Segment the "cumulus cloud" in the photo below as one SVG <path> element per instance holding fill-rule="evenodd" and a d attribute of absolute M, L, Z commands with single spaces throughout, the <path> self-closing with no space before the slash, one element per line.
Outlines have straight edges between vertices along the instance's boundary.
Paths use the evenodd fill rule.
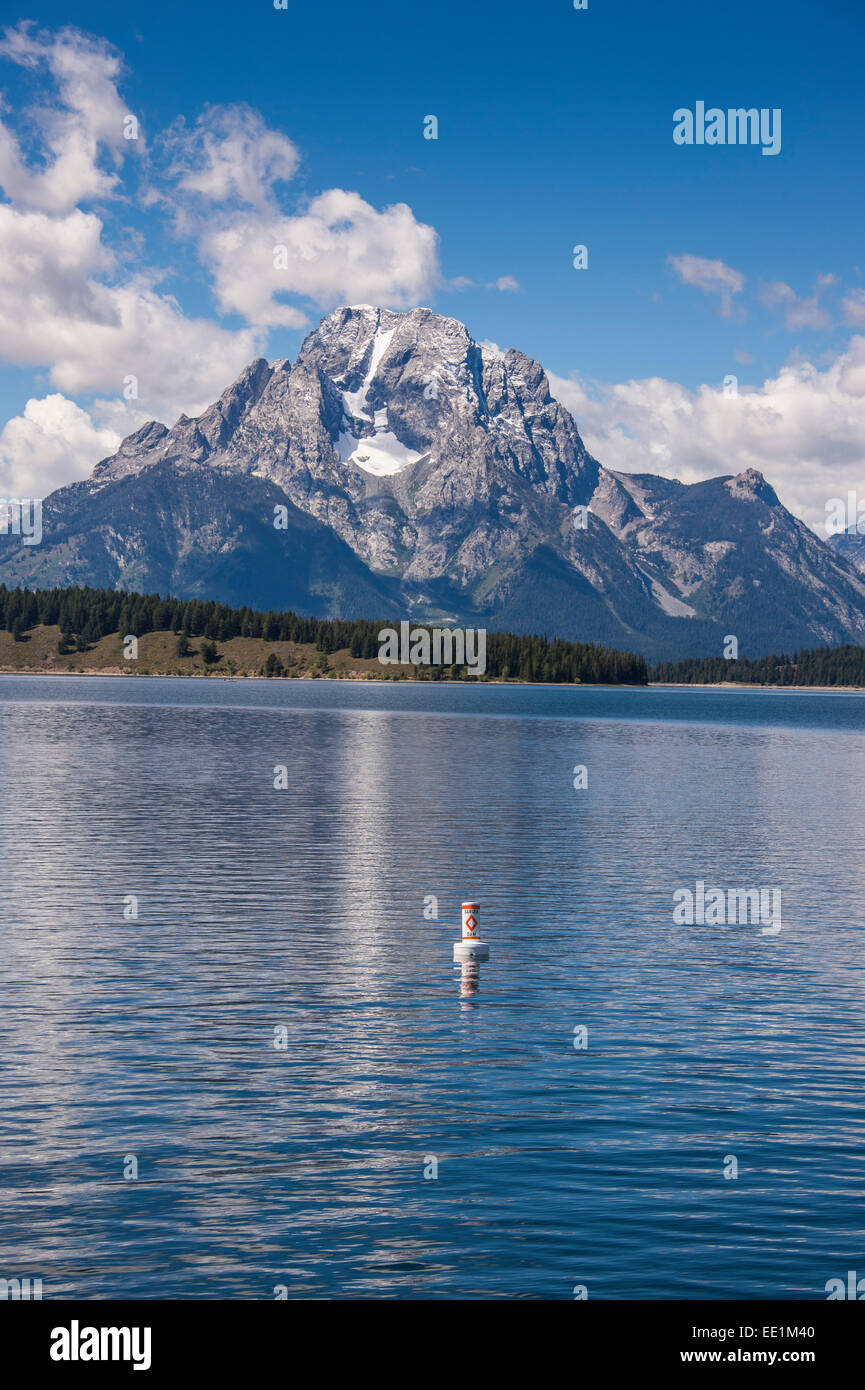
<path fill-rule="evenodd" d="M 413 306 L 432 292 L 438 280 L 437 234 L 433 228 L 417 222 L 410 208 L 402 202 L 378 211 L 358 194 L 334 188 L 313 199 L 302 213 L 289 217 L 234 216 L 208 230 L 201 241 L 204 262 L 212 268 L 217 299 L 223 311 L 240 313 L 251 325 L 297 327 L 309 321 L 303 309 L 282 299 L 289 294 L 309 300 L 323 310 L 341 302 L 370 302 L 397 309 Z"/>
<path fill-rule="evenodd" d="M 138 142 L 124 140 L 124 118 L 129 114 L 118 93 L 116 84 L 120 71 L 120 57 L 107 43 L 68 28 L 55 34 L 36 30 L 32 24 L 25 23 L 4 32 L 0 42 L 0 56 L 38 76 L 48 74 L 57 87 L 53 105 L 40 104 L 26 112 L 31 128 L 39 137 L 39 160 L 26 162 L 18 138 L 6 122 L 0 119 L 0 185 L 17 206 L 55 213 L 69 212 L 79 202 L 113 195 L 119 180 L 114 168 L 131 145 L 138 147 Z"/>
<path fill-rule="evenodd" d="M 759 387 L 732 394 L 707 384 L 694 391 L 658 377 L 604 385 L 550 376 L 552 393 L 575 414 L 588 449 L 606 466 L 628 472 L 656 472 L 689 483 L 720 475 L 736 474 L 751 466 L 763 472 L 786 506 L 823 536 L 827 501 L 852 489 L 861 493 L 865 471 L 865 337 L 856 336 L 839 356 L 822 368 L 806 360 L 791 362 Z"/>
<path fill-rule="evenodd" d="M 261 210 L 273 206 L 273 187 L 276 182 L 292 179 L 298 167 L 300 155 L 296 145 L 287 135 L 268 127 L 260 114 L 244 103 L 232 106 L 208 107 L 191 128 L 182 119 L 167 133 L 163 143 L 170 162 L 168 174 L 182 194 L 195 195 L 208 204 L 238 203 Z"/>
<path fill-rule="evenodd" d="M 338 303 L 366 300 L 396 309 L 410 307 L 432 294 L 439 281 L 437 236 L 433 228 L 418 222 L 408 205 L 401 203 L 378 210 L 355 192 L 330 188 L 288 214 L 280 206 L 274 185 L 292 180 L 300 161 L 299 149 L 286 135 L 267 126 L 261 115 L 246 105 L 209 107 L 191 128 L 181 121 L 168 134 L 163 145 L 170 159 L 168 187 L 158 196 L 172 209 L 178 233 L 196 238 L 199 260 L 213 280 L 215 298 L 222 312 L 239 314 L 253 327 L 298 329 L 309 325 L 308 303 L 326 311 Z"/>
<path fill-rule="evenodd" d="M 172 297 L 159 293 L 144 274 L 116 285 L 99 277 L 113 268 L 114 259 L 101 240 L 102 224 L 95 215 L 77 210 L 62 218 L 0 205 L 0 340 L 6 360 L 21 366 L 48 366 L 51 383 L 69 393 L 100 391 L 122 393 L 126 376 L 135 376 L 142 406 L 171 423 L 184 410 L 192 414 L 205 408 L 256 353 L 259 337 L 251 330 L 229 332 L 206 320 L 189 318 Z"/>
<path fill-rule="evenodd" d="M 125 377 L 136 377 L 142 407 L 171 423 L 182 412 L 205 408 L 260 347 L 260 335 L 251 330 L 229 331 L 207 320 L 187 317 L 175 299 L 158 291 L 159 273 L 142 270 L 130 276 L 105 240 L 102 218 L 74 204 L 117 192 L 117 174 L 105 168 L 105 154 L 116 155 L 125 144 L 122 127 L 128 111 L 119 94 L 120 56 L 104 42 L 69 29 L 50 35 L 25 24 L 4 32 L 0 55 L 51 83 L 51 97 L 24 114 L 41 137 L 41 148 L 28 147 L 29 162 L 25 162 L 20 143 L 4 123 L 0 128 L 0 182 L 10 201 L 0 205 L 0 342 L 4 359 L 18 366 L 47 369 L 51 384 L 68 393 L 115 392 L 121 405 Z M 6 438 L 6 459 L 13 440 L 23 449 L 33 434 L 33 420 L 25 428 L 17 425 Z M 20 466 L 26 470 L 35 454 L 25 455 Z"/>
<path fill-rule="evenodd" d="M 731 315 L 732 296 L 741 292 L 745 283 L 745 276 L 719 259 L 712 260 L 689 254 L 667 256 L 667 261 L 682 284 L 698 288 L 706 293 L 719 295 L 719 313 L 723 318 Z"/>
<path fill-rule="evenodd" d="M 0 434 L 0 494 L 4 497 L 43 497 L 59 486 L 86 477 L 96 463 L 116 450 L 123 436 L 143 422 L 130 415 L 123 423 L 128 427 L 118 432 L 122 408 L 105 403 L 106 414 L 113 417 L 114 423 L 97 424 L 89 413 L 61 394 L 53 394 L 40 399 L 28 399 L 23 414 L 9 420 Z"/>

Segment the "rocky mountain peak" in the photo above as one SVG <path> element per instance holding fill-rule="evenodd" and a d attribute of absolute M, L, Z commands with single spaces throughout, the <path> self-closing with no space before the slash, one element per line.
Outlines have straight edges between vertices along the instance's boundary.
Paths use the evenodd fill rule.
<path fill-rule="evenodd" d="M 210 449 L 215 450 L 228 443 L 243 417 L 259 400 L 273 373 L 273 369 L 264 358 L 258 358 L 248 365 L 213 405 L 198 418 L 198 426 Z"/>
<path fill-rule="evenodd" d="M 754 468 L 749 468 L 728 480 L 725 485 L 731 495 L 743 500 L 761 501 L 770 506 L 778 506 L 780 503 L 776 493 L 760 471 Z"/>

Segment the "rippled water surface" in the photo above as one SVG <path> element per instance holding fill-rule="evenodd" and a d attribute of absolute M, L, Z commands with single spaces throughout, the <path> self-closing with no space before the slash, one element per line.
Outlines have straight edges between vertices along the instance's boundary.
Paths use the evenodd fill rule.
<path fill-rule="evenodd" d="M 569 1297 L 583 1284 L 590 1298 L 823 1298 L 826 1280 L 865 1267 L 865 965 L 865 695 L 749 691 L 486 688 L 320 682 L 0 677 L 0 1277 L 43 1277 L 44 1297 L 271 1298 L 280 1285 L 293 1297 Z M 674 926 L 673 893 L 698 881 L 726 887 L 778 888 L 783 909 L 780 933 L 754 925 Z M 477 897 L 492 954 L 475 979 L 452 963 L 461 897 Z M 576 766 L 588 768 L 588 789 L 574 790 Z"/>

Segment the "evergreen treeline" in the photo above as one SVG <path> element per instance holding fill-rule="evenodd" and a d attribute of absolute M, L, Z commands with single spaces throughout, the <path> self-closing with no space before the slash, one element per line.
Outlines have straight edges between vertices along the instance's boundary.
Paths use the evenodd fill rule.
<path fill-rule="evenodd" d="M 178 599 L 85 587 L 32 590 L 0 586 L 0 626 L 19 639 L 38 624 L 60 627 L 62 650 L 83 650 L 109 634 L 142 636 L 149 632 L 170 630 L 186 638 L 201 637 L 210 642 L 224 642 L 236 637 L 312 644 L 325 654 L 348 648 L 352 657 L 374 659 L 379 653 L 378 632 L 389 623 L 366 620 L 323 619 L 273 611 L 263 613 L 247 607 L 237 609 L 211 601 Z M 648 670 L 644 658 L 596 645 L 503 633 L 487 634 L 486 678 L 514 678 L 543 683 L 648 683 Z M 416 673 L 430 679 L 464 677 L 465 667 L 418 667 Z M 270 672 L 281 665 L 270 662 Z"/>
<path fill-rule="evenodd" d="M 486 676 L 494 678 L 517 678 L 528 681 L 547 683 L 571 683 L 648 684 L 648 667 L 643 657 L 593 644 L 574 643 L 558 639 L 551 640 L 535 635 L 527 636 L 492 632 L 487 635 Z M 437 668 L 426 668 L 433 672 Z"/>
<path fill-rule="evenodd" d="M 734 682 L 788 686 L 865 686 L 865 647 L 848 645 L 839 647 L 797 651 L 790 657 L 784 654 L 755 659 L 741 658 L 730 660 L 720 657 L 693 658 L 674 663 L 658 663 L 651 670 L 651 681 L 672 684 L 686 683 L 707 684 Z"/>

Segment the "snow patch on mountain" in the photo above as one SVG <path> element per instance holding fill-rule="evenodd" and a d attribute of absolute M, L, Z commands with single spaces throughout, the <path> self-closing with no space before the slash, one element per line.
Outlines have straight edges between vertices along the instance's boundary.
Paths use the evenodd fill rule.
<path fill-rule="evenodd" d="M 349 462 L 371 475 L 380 477 L 397 475 L 428 456 L 416 453 L 405 446 L 387 427 L 387 411 L 376 411 L 376 431 L 374 435 L 360 439 L 351 434 L 341 433 L 337 442 L 337 451 L 342 462 Z M 379 429 L 379 416 L 384 416 L 383 428 Z"/>
<path fill-rule="evenodd" d="M 349 419 L 356 419 L 369 423 L 371 418 L 367 413 L 367 397 L 377 369 L 387 351 L 393 336 L 394 329 L 384 330 L 378 329 L 374 336 L 369 366 L 361 388 L 355 392 L 342 391 L 342 396 L 345 410 Z"/>

